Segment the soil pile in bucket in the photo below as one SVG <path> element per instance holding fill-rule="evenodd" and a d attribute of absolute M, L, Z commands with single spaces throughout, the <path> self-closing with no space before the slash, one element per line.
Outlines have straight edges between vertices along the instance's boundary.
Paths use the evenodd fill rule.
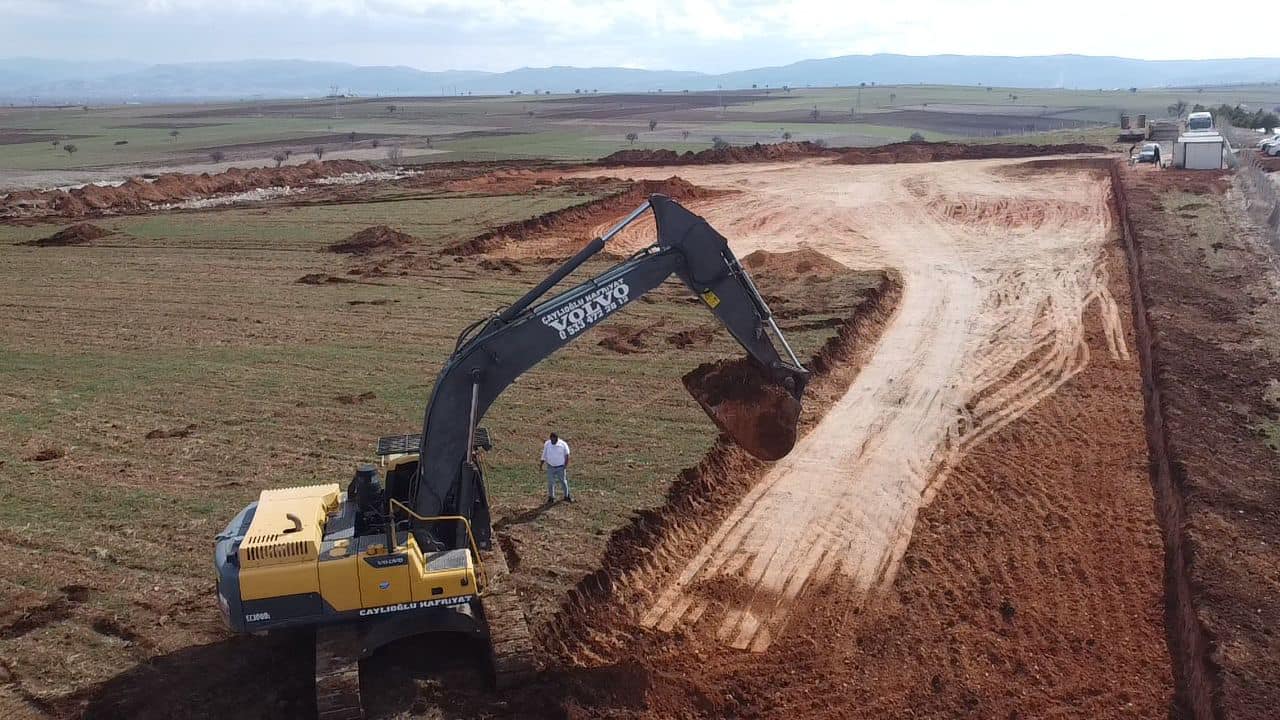
<path fill-rule="evenodd" d="M 22 243 L 26 245 L 46 247 L 51 246 L 60 246 L 83 245 L 112 234 L 111 232 L 90 223 L 80 223 L 66 228 L 50 236 Z"/>
<path fill-rule="evenodd" d="M 330 245 L 328 249 L 333 252 L 344 253 L 356 255 L 368 255 L 379 251 L 399 249 L 413 244 L 414 238 L 410 235 L 396 230 L 386 225 L 376 225 L 357 232 L 341 242 Z"/>
<path fill-rule="evenodd" d="M 775 382 L 765 369 L 750 357 L 702 364 L 681 378 L 685 387 L 720 429 L 751 455 L 763 460 L 774 461 L 787 455 L 797 441 L 797 428 L 802 406 L 783 386 Z"/>

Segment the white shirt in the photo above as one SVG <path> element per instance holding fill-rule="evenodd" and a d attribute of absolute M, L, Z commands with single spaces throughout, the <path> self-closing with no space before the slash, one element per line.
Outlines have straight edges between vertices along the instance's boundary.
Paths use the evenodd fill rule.
<path fill-rule="evenodd" d="M 549 440 L 544 442 L 541 459 L 549 465 L 556 467 L 565 465 L 570 454 L 570 448 L 566 441 L 559 439 L 554 444 Z"/>

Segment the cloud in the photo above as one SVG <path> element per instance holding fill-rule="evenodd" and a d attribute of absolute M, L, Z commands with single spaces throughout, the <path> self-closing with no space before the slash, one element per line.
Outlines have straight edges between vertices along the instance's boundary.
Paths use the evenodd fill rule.
<path fill-rule="evenodd" d="M 694 69 L 714 72 L 844 54 L 891 52 L 910 54 L 962 53 L 1019 55 L 1065 53 L 1122 55 L 1155 59 L 1265 55 L 1272 53 L 1271 30 L 1262 23 L 1247 24 L 1230 32 L 1198 36 L 1194 46 L 1168 34 L 1134 32 L 1131 24 L 1100 21 L 1111 16 L 1115 4 L 1098 0 L 1076 0 L 1069 11 L 1046 16 L 1045 5 L 1012 0 L 919 0 L 909 4 L 896 0 L 689 0 L 664 4 L 617 0 L 0 0 L 0 46 L 5 54 L 79 58 L 124 57 L 147 62 L 292 57 L 370 64 L 404 64 L 425 69 L 469 68 L 495 70 L 547 64 L 597 65 L 638 64 L 651 69 Z M 1175 2 L 1165 7 L 1169 16 L 1191 3 Z"/>

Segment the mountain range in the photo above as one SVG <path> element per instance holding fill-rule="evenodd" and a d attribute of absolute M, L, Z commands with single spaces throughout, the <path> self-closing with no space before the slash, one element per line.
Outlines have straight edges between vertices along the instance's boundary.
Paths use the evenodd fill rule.
<path fill-rule="evenodd" d="M 631 92 L 730 89 L 762 87 L 913 83 L 1083 89 L 1212 85 L 1280 81 L 1280 58 L 1257 58 L 1154 61 L 1114 57 L 1063 55 L 1021 57 L 941 55 L 921 56 L 877 54 L 806 60 L 786 65 L 715 74 L 687 71 L 563 67 L 525 68 L 504 72 L 458 71 L 424 71 L 405 66 L 361 66 L 344 63 L 303 60 L 253 60 L 148 65 L 124 61 L 89 62 L 24 58 L 0 59 L 0 100 L 6 103 L 209 99 L 317 97 L 333 92 L 366 96 L 386 95 L 503 94 L 514 92 L 593 90 L 604 92 Z"/>

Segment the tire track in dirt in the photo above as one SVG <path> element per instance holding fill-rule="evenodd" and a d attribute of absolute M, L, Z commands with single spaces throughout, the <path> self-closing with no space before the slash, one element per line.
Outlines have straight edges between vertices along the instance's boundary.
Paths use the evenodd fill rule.
<path fill-rule="evenodd" d="M 690 625 L 732 647 L 762 651 L 782 632 L 797 601 L 807 590 L 841 576 L 856 595 L 867 596 L 892 578 L 910 537 L 918 509 L 935 495 L 951 467 L 973 447 L 1047 397 L 1089 363 L 1082 327 L 1086 312 L 1099 314 L 1112 356 L 1128 357 L 1101 253 L 1110 225 L 1105 178 L 1096 170 L 1008 172 L 1008 160 L 851 168 L 818 161 L 793 164 L 681 169 L 682 177 L 700 186 L 737 192 L 692 205 L 744 254 L 760 249 L 776 251 L 808 246 L 854 268 L 895 267 L 904 277 L 904 294 L 896 315 L 855 383 L 789 456 L 773 466 L 641 617 L 642 625 L 664 631 Z M 665 177 L 670 168 L 635 171 L 636 177 Z M 624 238 L 615 252 L 631 251 Z"/>

